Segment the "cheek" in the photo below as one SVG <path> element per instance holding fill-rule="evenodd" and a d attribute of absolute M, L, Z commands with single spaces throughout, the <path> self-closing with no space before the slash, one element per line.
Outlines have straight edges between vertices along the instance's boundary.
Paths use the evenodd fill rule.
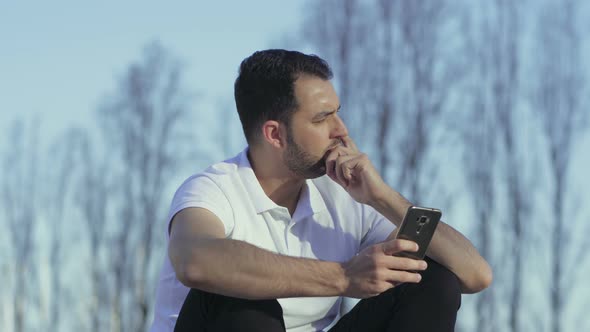
<path fill-rule="evenodd" d="M 304 138 L 306 147 L 308 147 L 310 151 L 313 151 L 318 153 L 322 153 L 330 144 L 330 140 L 326 130 L 323 128 L 315 128 L 312 130 L 310 130 Z"/>

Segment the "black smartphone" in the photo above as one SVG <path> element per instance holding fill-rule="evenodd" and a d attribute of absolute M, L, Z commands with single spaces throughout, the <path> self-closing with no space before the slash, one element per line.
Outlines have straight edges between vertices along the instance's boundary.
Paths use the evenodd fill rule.
<path fill-rule="evenodd" d="M 426 253 L 429 244 L 433 236 L 442 214 L 440 210 L 431 208 L 411 206 L 408 209 L 398 231 L 396 238 L 414 241 L 418 244 L 419 248 L 418 252 L 402 252 L 397 255 L 417 259 L 423 259 Z"/>

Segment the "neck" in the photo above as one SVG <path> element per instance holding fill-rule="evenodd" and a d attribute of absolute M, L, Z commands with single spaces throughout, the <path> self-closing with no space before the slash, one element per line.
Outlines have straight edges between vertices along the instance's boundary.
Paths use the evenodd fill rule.
<path fill-rule="evenodd" d="M 268 197 L 279 206 L 286 207 L 292 216 L 298 203 L 301 190 L 305 182 L 305 179 L 294 176 L 292 172 L 286 168 L 284 164 L 280 158 L 264 151 L 260 151 L 256 149 L 250 148 L 248 152 L 248 157 L 253 170 L 263 190 Z"/>

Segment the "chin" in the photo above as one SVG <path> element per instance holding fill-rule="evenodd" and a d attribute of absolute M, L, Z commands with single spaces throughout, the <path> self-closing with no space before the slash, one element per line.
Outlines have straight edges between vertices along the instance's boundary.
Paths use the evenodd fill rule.
<path fill-rule="evenodd" d="M 315 172 L 308 174 L 309 175 L 304 178 L 309 179 L 313 179 L 321 177 L 325 175 L 326 175 L 326 170 L 325 166 L 323 166 Z"/>

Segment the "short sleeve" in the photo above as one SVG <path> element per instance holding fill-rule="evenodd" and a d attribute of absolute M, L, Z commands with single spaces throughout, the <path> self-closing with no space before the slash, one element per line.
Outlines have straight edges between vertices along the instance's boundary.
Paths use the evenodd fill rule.
<path fill-rule="evenodd" d="M 390 234 L 395 230 L 396 226 L 390 221 L 370 206 L 366 205 L 362 205 L 363 225 L 363 235 L 360 247 L 360 251 L 372 245 L 385 241 Z"/>
<path fill-rule="evenodd" d="M 168 228 L 173 217 L 180 211 L 186 208 L 195 207 L 207 209 L 218 217 L 224 225 L 226 238 L 232 232 L 234 225 L 234 220 L 233 211 L 227 197 L 215 182 L 205 175 L 194 176 L 188 179 L 179 187 L 174 196 L 168 216 Z"/>

